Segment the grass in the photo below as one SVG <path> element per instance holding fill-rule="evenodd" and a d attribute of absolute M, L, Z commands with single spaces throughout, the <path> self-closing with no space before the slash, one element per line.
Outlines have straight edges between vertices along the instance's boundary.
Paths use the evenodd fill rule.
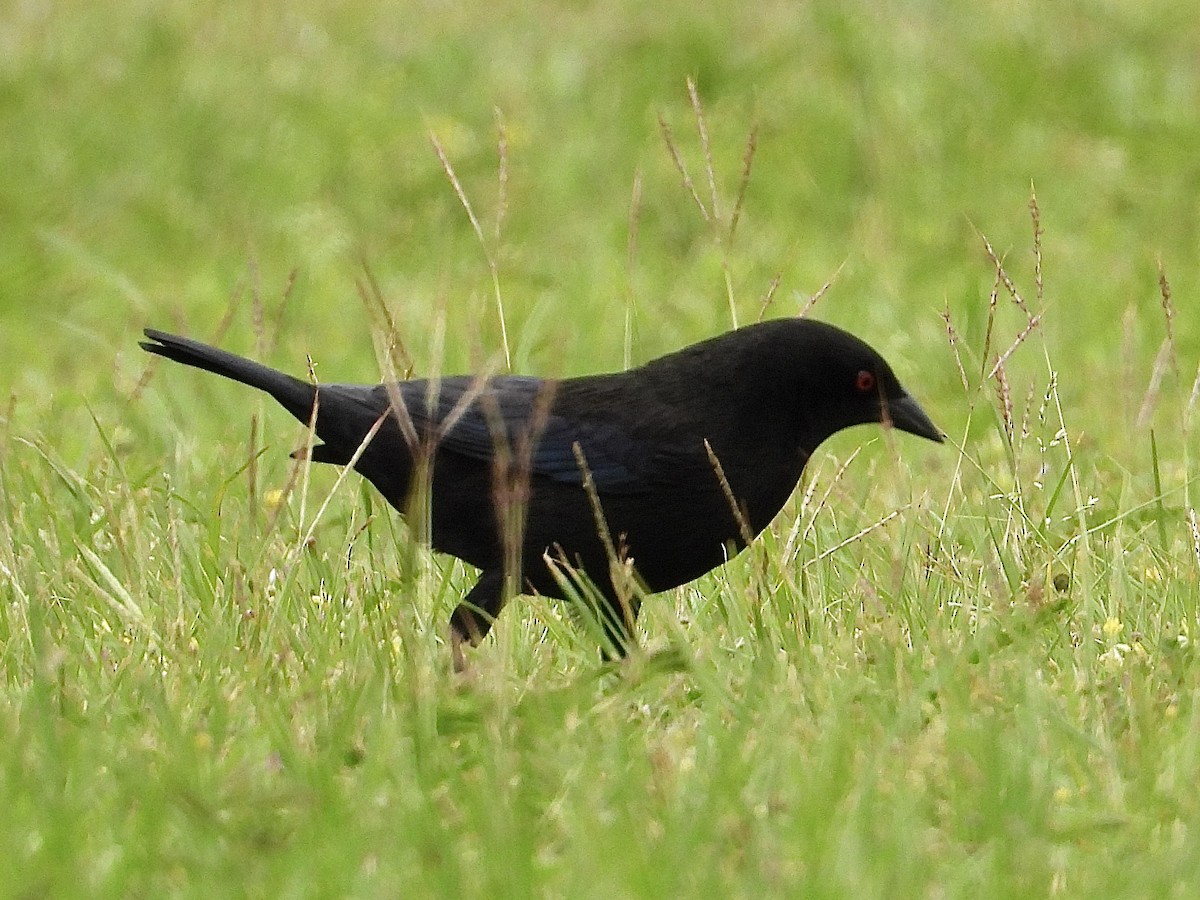
<path fill-rule="evenodd" d="M 1200 880 L 1199 528 L 1196 509 L 1197 223 L 1200 28 L 1174 4 L 900 4 L 507 6 L 503 14 L 431 5 L 301 4 L 253 11 L 119 1 L 57 9 L 24 2 L 0 14 L 0 385 L 0 798 L 4 896 L 1193 896 Z M 549 376 L 615 369 L 766 314 L 794 314 L 820 293 L 812 314 L 849 327 L 881 350 L 957 446 L 941 448 L 863 428 L 826 445 L 783 515 L 748 553 L 694 585 L 649 600 L 639 629 L 644 652 L 622 667 L 600 664 L 590 634 L 546 599 L 515 603 L 461 680 L 451 676 L 441 634 L 474 573 L 415 547 L 403 524 L 355 479 L 313 469 L 283 497 L 302 430 L 266 401 L 196 373 L 152 367 L 134 345 L 143 325 L 179 329 L 302 373 L 308 354 L 322 379 L 375 380 L 389 354 L 375 339 L 389 316 L 418 373 L 504 366 Z"/>

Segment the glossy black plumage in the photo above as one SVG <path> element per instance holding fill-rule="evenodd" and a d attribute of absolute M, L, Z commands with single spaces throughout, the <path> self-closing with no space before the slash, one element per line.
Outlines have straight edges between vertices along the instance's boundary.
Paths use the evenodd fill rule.
<path fill-rule="evenodd" d="M 347 465 L 377 421 L 379 429 L 354 466 L 402 514 L 410 510 L 416 447 L 431 460 L 429 532 L 434 549 L 459 557 L 482 571 L 480 579 L 451 619 L 454 643 L 482 638 L 504 603 L 506 558 L 518 562 L 521 589 L 558 597 L 564 593 L 545 563 L 545 554 L 562 558 L 586 573 L 613 606 L 612 634 L 620 640 L 626 616 L 636 615 L 636 608 L 622 610 L 610 573 L 611 550 L 601 538 L 593 498 L 600 503 L 612 547 L 632 560 L 640 580 L 651 593 L 681 585 L 719 565 L 768 525 L 790 496 L 811 453 L 829 436 L 852 425 L 883 422 L 937 442 L 944 438 L 876 352 L 853 335 L 829 325 L 805 319 L 784 319 L 748 326 L 689 347 L 625 372 L 559 380 L 503 375 L 483 381 L 465 375 L 384 385 L 310 384 L 247 359 L 186 339 L 147 328 L 145 350 L 264 390 L 306 424 L 317 401 L 315 461 Z M 594 489 L 585 491 L 582 458 Z M 734 514 L 729 490 L 742 514 Z"/>

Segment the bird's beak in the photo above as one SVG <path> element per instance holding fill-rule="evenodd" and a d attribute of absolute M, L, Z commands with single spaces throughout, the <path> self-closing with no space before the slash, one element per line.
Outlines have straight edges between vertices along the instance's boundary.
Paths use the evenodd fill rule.
<path fill-rule="evenodd" d="M 930 419 L 921 407 L 911 396 L 904 394 L 898 398 L 884 401 L 883 408 L 883 420 L 898 429 L 940 443 L 945 441 L 945 435 Z"/>

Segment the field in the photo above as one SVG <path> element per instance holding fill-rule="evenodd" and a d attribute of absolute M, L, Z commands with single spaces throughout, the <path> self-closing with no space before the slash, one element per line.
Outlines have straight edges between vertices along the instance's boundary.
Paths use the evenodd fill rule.
<path fill-rule="evenodd" d="M 19 0 L 0 11 L 0 850 L 0 897 L 1192 897 L 1200 893 L 1200 438 L 1200 24 L 1187 3 L 1067 2 L 596 4 L 215 4 Z M 647 600 L 636 654 L 622 665 L 602 661 L 589 630 L 555 600 L 516 600 L 462 677 L 449 671 L 446 617 L 475 577 L 462 563 L 426 552 L 357 476 L 291 462 L 306 430 L 265 398 L 205 374 L 151 361 L 136 346 L 143 326 L 178 331 L 325 381 L 375 381 L 399 359 L 421 375 L 492 368 L 550 376 L 618 370 L 745 322 L 802 312 L 847 327 L 879 349 L 951 439 L 945 446 L 859 427 L 824 444 L 784 513 L 747 553 L 694 584 Z"/>

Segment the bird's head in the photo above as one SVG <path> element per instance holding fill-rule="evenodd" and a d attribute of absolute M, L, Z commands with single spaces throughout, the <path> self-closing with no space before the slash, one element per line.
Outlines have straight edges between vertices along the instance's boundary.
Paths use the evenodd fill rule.
<path fill-rule="evenodd" d="M 789 375 L 783 382 L 791 381 L 789 403 L 799 398 L 799 423 L 806 447 L 810 451 L 824 439 L 845 428 L 861 424 L 883 424 L 937 442 L 945 441 L 945 436 L 903 386 L 881 355 L 859 338 L 834 326 L 807 319 L 788 319 L 763 324 L 775 330 L 776 362 L 785 365 Z"/>

